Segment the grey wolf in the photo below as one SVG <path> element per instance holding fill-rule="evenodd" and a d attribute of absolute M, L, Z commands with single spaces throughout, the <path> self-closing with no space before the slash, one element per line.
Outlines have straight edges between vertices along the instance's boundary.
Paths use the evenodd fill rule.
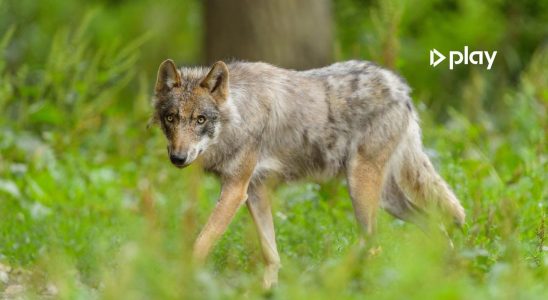
<path fill-rule="evenodd" d="M 235 62 L 228 64 L 217 62 L 210 67 L 178 68 L 172 60 L 166 60 L 160 65 L 155 86 L 153 124 L 159 124 L 168 141 L 168 155 L 173 165 L 183 168 L 198 159 L 205 170 L 218 175 L 222 185 L 220 198 L 194 245 L 194 258 L 203 262 L 215 243 L 225 231 L 239 207 L 245 203 L 255 223 L 266 263 L 263 283 L 267 288 L 276 283 L 280 260 L 277 249 L 270 203 L 265 196 L 264 182 L 272 176 L 286 182 L 302 178 L 329 178 L 342 173 L 346 178 L 357 222 L 367 235 L 374 233 L 378 208 L 382 207 L 398 218 L 409 220 L 416 211 L 433 205 L 457 223 L 462 224 L 465 218 L 464 210 L 455 195 L 435 170 L 423 149 L 418 117 L 410 98 L 410 88 L 397 74 L 366 61 L 350 61 L 338 63 L 322 68 L 305 71 L 286 70 L 265 63 Z"/>

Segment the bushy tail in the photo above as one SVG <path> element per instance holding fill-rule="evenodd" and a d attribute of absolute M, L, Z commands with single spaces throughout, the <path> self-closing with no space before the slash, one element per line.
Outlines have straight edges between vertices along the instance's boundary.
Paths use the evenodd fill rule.
<path fill-rule="evenodd" d="M 398 207 L 397 203 L 399 200 L 399 208 L 406 207 L 415 210 L 420 210 L 435 205 L 444 213 L 450 215 L 459 226 L 463 224 L 465 220 L 465 212 L 458 199 L 434 168 L 428 157 L 423 151 L 420 136 L 420 132 L 417 124 L 413 121 L 406 136 L 405 135 L 393 156 L 390 163 L 390 172 L 385 183 L 383 194 L 383 206 L 392 204 L 391 207 Z M 389 212 L 390 208 L 386 207 Z M 396 191 L 399 187 L 400 191 Z"/>

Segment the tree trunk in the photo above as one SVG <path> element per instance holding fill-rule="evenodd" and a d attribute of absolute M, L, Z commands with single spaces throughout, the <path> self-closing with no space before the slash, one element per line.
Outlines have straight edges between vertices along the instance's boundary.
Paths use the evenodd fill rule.
<path fill-rule="evenodd" d="M 205 4 L 205 38 L 206 58 L 209 64 L 219 60 L 235 60 L 263 61 L 286 68 L 303 69 L 324 66 L 332 62 L 333 52 L 333 45 L 331 7 L 329 0 L 207 0 Z"/>

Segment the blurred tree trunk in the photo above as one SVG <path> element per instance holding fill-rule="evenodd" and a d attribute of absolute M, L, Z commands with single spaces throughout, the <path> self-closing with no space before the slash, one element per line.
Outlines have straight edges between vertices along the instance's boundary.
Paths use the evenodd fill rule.
<path fill-rule="evenodd" d="M 263 61 L 287 68 L 305 69 L 327 65 L 333 61 L 333 44 L 331 6 L 329 0 L 207 0 L 205 4 L 205 27 L 206 35 L 205 39 L 206 57 L 208 63 L 223 59 L 239 59 L 253 61 Z"/>

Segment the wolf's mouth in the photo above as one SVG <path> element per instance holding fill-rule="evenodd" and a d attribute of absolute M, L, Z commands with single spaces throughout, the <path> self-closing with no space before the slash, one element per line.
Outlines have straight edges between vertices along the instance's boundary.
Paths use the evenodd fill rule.
<path fill-rule="evenodd" d="M 186 167 L 191 163 L 186 163 L 182 164 L 172 163 L 174 166 L 181 169 Z"/>

